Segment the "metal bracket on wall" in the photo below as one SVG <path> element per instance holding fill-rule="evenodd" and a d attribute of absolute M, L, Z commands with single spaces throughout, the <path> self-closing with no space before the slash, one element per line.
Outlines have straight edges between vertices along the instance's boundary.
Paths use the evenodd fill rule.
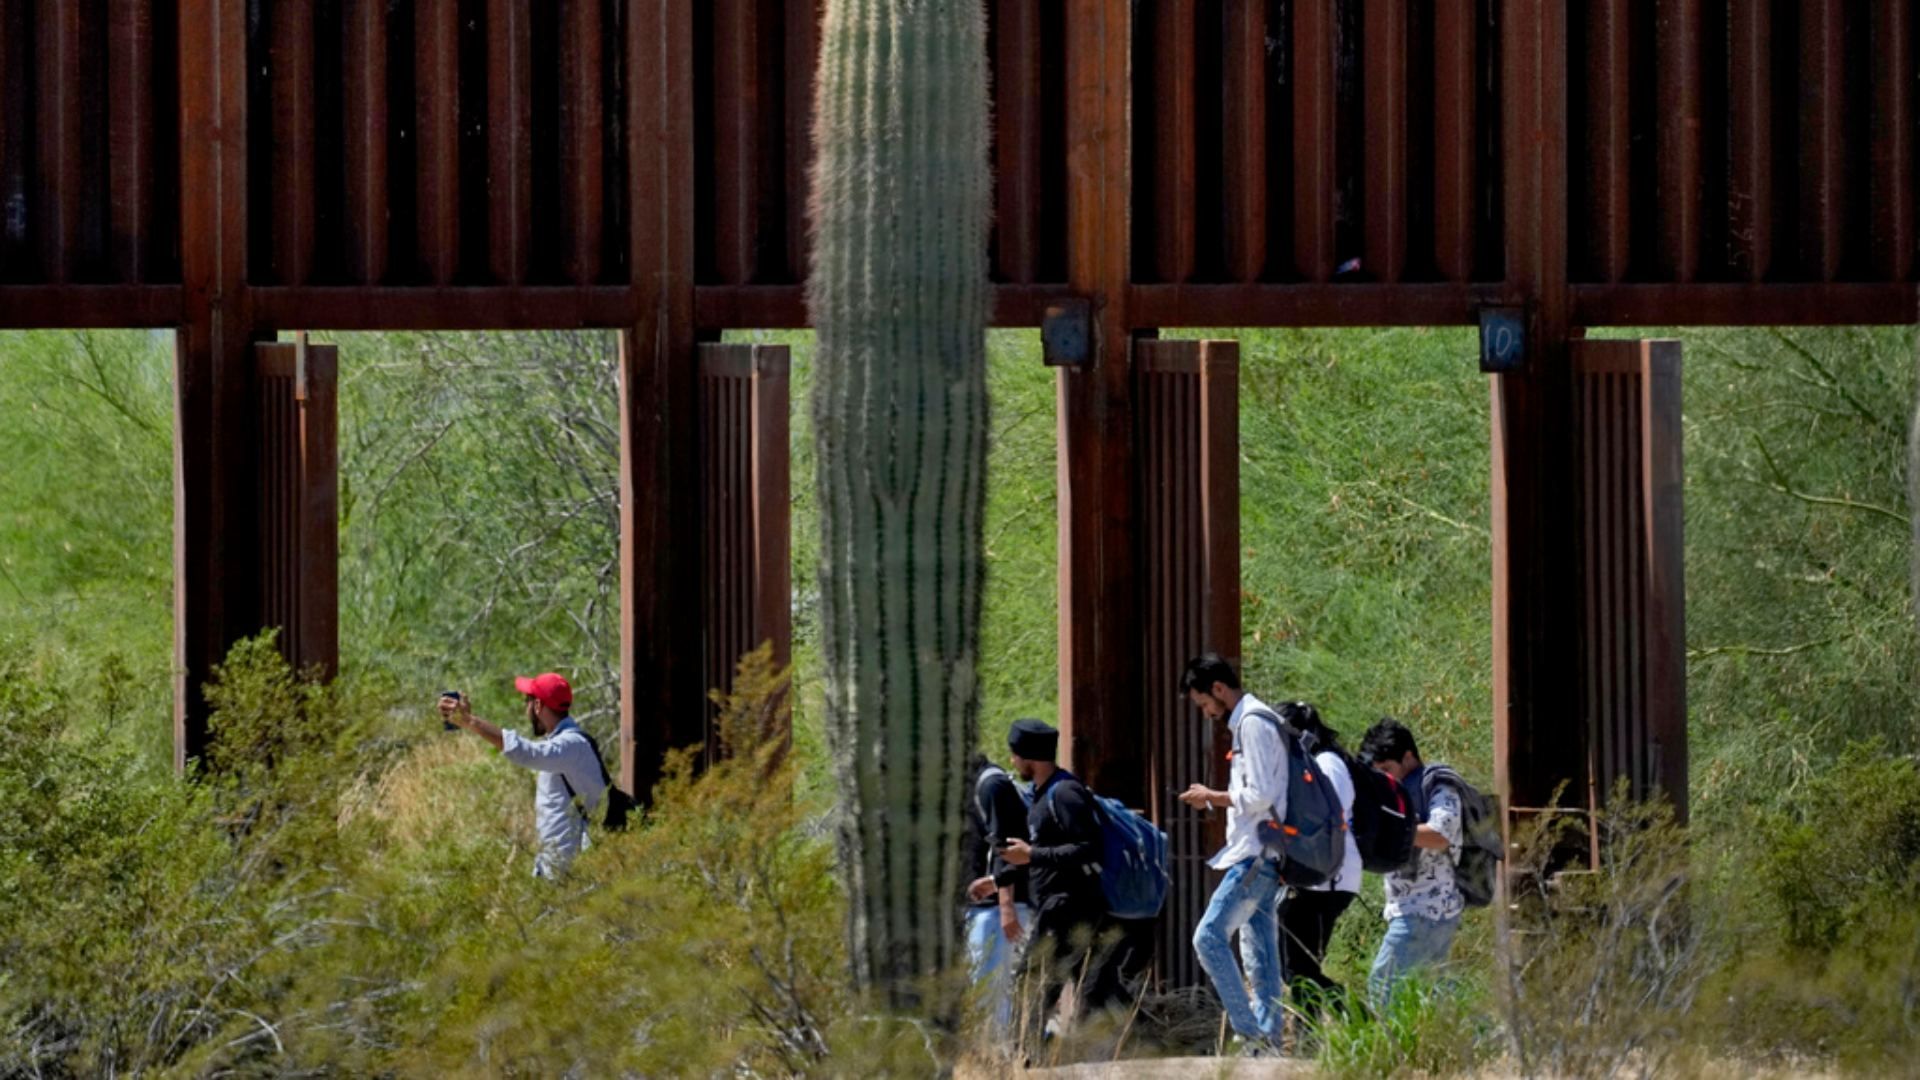
<path fill-rule="evenodd" d="M 1044 363 L 1049 366 L 1068 367 L 1087 367 L 1092 361 L 1092 306 L 1089 300 L 1077 296 L 1049 303 L 1045 309 L 1041 330 Z"/>
<path fill-rule="evenodd" d="M 1480 371 L 1488 373 L 1507 373 L 1516 372 L 1525 368 L 1527 313 L 1524 307 L 1483 307 L 1479 309 L 1480 343 Z"/>

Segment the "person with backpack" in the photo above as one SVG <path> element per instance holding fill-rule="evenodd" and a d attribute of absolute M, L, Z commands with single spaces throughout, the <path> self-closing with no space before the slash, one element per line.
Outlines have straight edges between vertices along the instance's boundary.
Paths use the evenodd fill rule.
<path fill-rule="evenodd" d="M 1102 941 L 1109 929 L 1108 906 L 1101 879 L 1103 841 L 1097 800 L 1084 784 L 1056 763 L 1059 732 L 1039 720 L 1025 719 L 1014 722 L 1007 738 L 1014 772 L 1032 785 L 1032 804 L 1027 817 L 1027 836 L 1005 835 L 1000 857 L 1011 866 L 1025 868 L 1035 916 L 1028 963 L 1045 965 L 1036 974 L 1041 980 L 1043 1009 L 1052 1013 L 1069 981 L 1079 987 L 1075 1005 L 1098 1010 L 1125 999 L 1112 952 Z"/>
<path fill-rule="evenodd" d="M 1194 933 L 1193 946 L 1214 987 L 1242 1050 L 1254 1054 L 1279 1046 L 1283 974 L 1279 961 L 1275 911 L 1281 883 L 1281 862 L 1270 855 L 1258 829 L 1263 820 L 1285 821 L 1288 795 L 1288 751 L 1278 718 L 1255 696 L 1243 690 L 1233 666 L 1215 652 L 1192 658 L 1182 675 L 1180 687 L 1209 724 L 1225 719 L 1233 738 L 1227 791 L 1212 789 L 1196 781 L 1177 797 L 1182 803 L 1204 812 L 1216 806 L 1227 810 L 1226 845 L 1209 860 L 1209 867 L 1225 873 Z M 1227 940 L 1237 932 L 1246 969 L 1244 975 Z"/>
<path fill-rule="evenodd" d="M 1418 819 L 1414 837 L 1415 856 L 1406 866 L 1385 876 L 1387 930 L 1372 965 L 1368 985 L 1369 998 L 1375 1009 L 1385 1005 L 1395 983 L 1411 971 L 1445 964 L 1466 905 L 1456 882 L 1456 855 L 1463 841 L 1464 809 L 1460 785 L 1434 782 L 1420 756 L 1412 732 L 1398 721 L 1387 717 L 1374 724 L 1363 737 L 1362 756 L 1367 763 L 1399 784 L 1405 791 Z"/>
<path fill-rule="evenodd" d="M 1279 909 L 1282 970 L 1295 1007 L 1303 1016 L 1316 1016 L 1324 1006 L 1340 1007 L 1342 987 L 1323 971 L 1323 962 L 1337 920 L 1358 896 L 1364 864 L 1353 827 L 1353 808 L 1355 804 L 1355 769 L 1341 744 L 1337 732 L 1326 724 L 1312 703 L 1296 701 L 1282 704 L 1276 711 L 1283 723 L 1301 734 L 1301 743 L 1339 794 L 1342 815 L 1348 826 L 1344 839 L 1344 855 L 1337 875 L 1321 883 L 1288 889 Z"/>
<path fill-rule="evenodd" d="M 1030 808 L 1028 796 L 1006 771 L 977 753 L 969 764 L 966 846 L 971 882 L 967 889 L 966 938 L 972 982 L 986 993 L 989 1015 L 995 1031 L 1005 1031 L 1012 1016 L 1011 973 L 1017 966 L 1034 923 L 1034 911 L 1029 898 L 1026 868 L 1010 865 L 1000 853 L 1007 837 L 1025 836 Z"/>
<path fill-rule="evenodd" d="M 571 687 L 561 675 L 549 672 L 535 677 L 516 677 L 516 689 L 526 697 L 526 715 L 537 738 L 529 739 L 510 729 L 503 729 L 473 715 L 469 700 L 457 693 L 443 694 L 438 704 L 442 719 L 485 738 L 510 762 L 535 771 L 535 821 L 539 842 L 533 868 L 535 876 L 553 880 L 563 875 L 575 857 L 587 846 L 587 822 L 610 788 L 604 764 L 591 740 L 570 715 Z"/>

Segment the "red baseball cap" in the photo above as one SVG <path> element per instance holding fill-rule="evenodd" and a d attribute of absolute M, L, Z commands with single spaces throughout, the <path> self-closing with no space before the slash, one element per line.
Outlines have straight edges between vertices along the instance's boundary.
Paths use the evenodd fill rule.
<path fill-rule="evenodd" d="M 549 672 L 533 677 L 516 677 L 515 684 L 517 691 L 524 695 L 531 695 L 556 712 L 564 712 L 570 707 L 572 694 L 570 686 L 566 679 L 556 673 Z"/>

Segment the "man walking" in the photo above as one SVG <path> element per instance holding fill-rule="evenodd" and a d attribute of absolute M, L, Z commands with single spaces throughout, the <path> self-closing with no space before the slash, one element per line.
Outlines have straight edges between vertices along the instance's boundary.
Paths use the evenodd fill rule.
<path fill-rule="evenodd" d="M 485 738 L 510 762 L 536 771 L 535 820 L 539 843 L 534 864 L 534 875 L 551 880 L 562 875 L 586 844 L 586 820 L 607 792 L 602 763 L 587 736 L 570 716 L 571 687 L 561 675 L 551 673 L 515 679 L 516 689 L 525 696 L 527 717 L 537 738 L 529 739 L 473 716 L 469 701 L 462 695 L 442 696 L 438 707 L 445 720 Z"/>
<path fill-rule="evenodd" d="M 1058 730 L 1040 721 L 1022 719 L 1011 727 L 1008 743 L 1015 772 L 1033 785 L 1033 803 L 1028 815 L 1028 839 L 1011 838 L 1001 854 L 1009 865 L 1027 868 L 1029 893 L 1037 915 L 1029 955 L 1048 966 L 1042 971 L 1045 1010 L 1052 1010 L 1069 980 L 1081 987 L 1077 996 L 1088 1008 L 1101 1009 L 1125 996 L 1101 938 L 1108 922 L 1100 879 L 1101 838 L 1098 814 L 1091 792 L 1069 772 L 1056 766 Z"/>
<path fill-rule="evenodd" d="M 1208 863 L 1225 874 L 1193 936 L 1199 962 L 1211 980 L 1241 1048 L 1253 1054 L 1278 1045 L 1281 1028 L 1283 979 L 1278 953 L 1276 904 L 1280 883 L 1278 862 L 1266 853 L 1257 833 L 1258 823 L 1270 815 L 1285 820 L 1287 752 L 1277 722 L 1264 704 L 1241 688 L 1239 676 L 1225 659 L 1211 651 L 1189 661 L 1180 686 L 1209 723 L 1224 718 L 1233 736 L 1229 788 L 1222 792 L 1194 782 L 1178 799 L 1197 810 L 1223 806 L 1227 812 L 1226 844 Z M 1247 968 L 1244 978 L 1227 939 L 1238 932 Z M 1246 983 L 1254 986 L 1251 1001 Z"/>
<path fill-rule="evenodd" d="M 1029 802 L 1009 773 L 977 753 L 970 764 L 968 849 L 970 873 L 974 875 L 968 890 L 966 937 L 972 983 L 985 988 L 990 1020 L 996 1032 L 1004 1032 L 1012 1021 L 1012 976 L 1034 923 L 1034 912 L 1029 899 L 1027 869 L 1009 864 L 1001 854 L 1007 841 L 1027 836 Z"/>
<path fill-rule="evenodd" d="M 1462 805 L 1458 792 L 1449 785 L 1425 784 L 1425 768 L 1410 730 L 1390 717 L 1373 724 L 1362 741 L 1362 759 L 1400 783 L 1420 821 L 1414 835 L 1415 857 L 1408 867 L 1385 876 L 1385 917 L 1389 925 L 1369 974 L 1368 997 L 1376 1010 L 1386 1004 L 1396 982 L 1412 970 L 1439 966 L 1446 961 L 1465 906 L 1455 882 L 1455 852 L 1462 840 Z"/>

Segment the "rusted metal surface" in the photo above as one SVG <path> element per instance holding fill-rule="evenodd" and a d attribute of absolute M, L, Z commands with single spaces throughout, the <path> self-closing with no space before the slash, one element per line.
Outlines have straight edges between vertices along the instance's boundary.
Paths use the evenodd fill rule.
<path fill-rule="evenodd" d="M 186 321 L 184 290 L 178 285 L 78 285 L 66 286 L 30 285 L 0 287 L 0 326 L 17 329 L 66 328 L 172 328 Z"/>
<path fill-rule="evenodd" d="M 577 285 L 592 285 L 601 277 L 604 201 L 602 137 L 602 41 L 599 0 L 561 0 L 561 109 L 562 199 L 567 243 L 563 272 L 568 281 Z"/>
<path fill-rule="evenodd" d="M 1068 272 L 1072 288 L 1095 302 L 1095 358 L 1092 367 L 1062 368 L 1058 375 L 1058 507 L 1060 719 L 1066 763 L 1102 793 L 1141 806 L 1145 776 L 1143 749 L 1133 734 L 1141 730 L 1143 701 L 1137 659 L 1140 638 L 1135 553 L 1132 339 L 1126 317 L 1130 230 L 1128 206 L 1132 186 L 1127 103 L 1132 50 L 1129 0 L 1064 0 L 1066 25 Z"/>
<path fill-rule="evenodd" d="M 313 0 L 277 0 L 267 14 L 270 20 L 268 60 L 272 106 L 272 183 L 268 185 L 272 202 L 272 280 L 282 285 L 305 285 L 311 276 L 315 251 L 315 94 L 313 39 Z"/>
<path fill-rule="evenodd" d="M 388 101 L 386 71 L 389 56 L 385 0 L 345 0 L 343 7 L 343 126 L 345 273 L 351 283 L 377 286 L 386 275 L 389 251 L 388 185 Z M 296 318 L 280 325 L 314 325 Z"/>
<path fill-rule="evenodd" d="M 784 346 L 700 345 L 700 499 L 705 550 L 700 615 L 703 625 L 701 672 L 705 690 L 731 692 L 738 659 L 765 643 L 771 643 L 776 663 L 785 663 L 791 654 L 789 427 L 791 411 L 788 350 Z M 725 750 L 710 719 L 704 741 L 709 762 Z"/>
<path fill-rule="evenodd" d="M 1730 78 L 1729 113 L 1731 154 L 1728 211 L 1730 218 L 1728 262 L 1737 280 L 1762 282 L 1771 272 L 1774 251 L 1775 215 L 1773 172 L 1773 122 L 1771 65 L 1772 33 L 1771 5 L 1763 3 L 1733 4 L 1730 9 Z"/>
<path fill-rule="evenodd" d="M 416 232 L 419 258 L 427 283 L 443 286 L 452 282 L 460 262 L 460 245 L 458 4 L 456 0 L 415 0 L 414 9 Z"/>
<path fill-rule="evenodd" d="M 1576 182 L 1584 193 L 1579 200 L 1586 226 L 1580 233 L 1587 272 L 1597 281 L 1618 282 L 1627 275 L 1630 243 L 1630 58 L 1634 45 L 1628 16 L 1629 0 L 1595 0 L 1586 7 L 1584 46 L 1586 53 L 1583 82 L 1585 139 L 1577 146 Z"/>
<path fill-rule="evenodd" d="M 1297 0 L 1293 5 L 1292 89 L 1294 144 L 1292 154 L 1294 174 L 1294 260 L 1296 273 L 1310 282 L 1327 282 L 1333 275 L 1335 165 L 1334 0 Z"/>
<path fill-rule="evenodd" d="M 257 537 L 251 512 L 251 320 L 245 290 L 247 173 L 245 160 L 246 0 L 179 0 L 180 139 L 195 151 L 183 155 L 181 185 L 183 316 L 176 339 L 174 512 L 175 764 L 182 770 L 205 749 L 207 706 L 200 689 L 233 641 L 256 630 Z"/>
<path fill-rule="evenodd" d="M 744 284 L 755 280 L 761 229 L 760 173 L 764 166 L 760 133 L 767 86 L 757 75 L 760 67 L 761 39 L 766 30 L 759 23 L 756 0 L 712 0 L 712 157 L 713 243 L 715 264 L 721 283 Z"/>
<path fill-rule="evenodd" d="M 1443 280 L 1461 282 L 1472 280 L 1475 272 L 1475 240 L 1479 198 L 1477 90 L 1478 58 L 1475 0 L 1434 0 L 1435 119 L 1433 140 L 1434 176 L 1435 263 Z"/>
<path fill-rule="evenodd" d="M 1702 233 L 1703 179 L 1703 41 L 1704 0 L 1657 0 L 1655 30 L 1658 104 L 1656 124 L 1657 170 L 1658 270 L 1663 280 L 1685 283 L 1695 279 L 1700 269 Z"/>
<path fill-rule="evenodd" d="M 1150 177 L 1153 195 L 1150 204 L 1153 225 L 1153 273 L 1156 280 L 1178 284 L 1186 281 L 1194 274 L 1196 229 L 1195 5 L 1174 0 L 1161 0 L 1145 9 L 1151 12 L 1151 25 L 1141 28 L 1152 51 L 1156 92 L 1143 106 L 1152 110 L 1151 164 L 1140 162 L 1143 177 Z"/>
<path fill-rule="evenodd" d="M 338 672 L 338 533 L 337 346 L 265 342 L 256 346 L 253 391 L 258 426 L 256 507 L 259 514 L 261 626 L 280 629 L 279 650 L 296 672 L 314 671 L 328 679 Z"/>
<path fill-rule="evenodd" d="M 1040 11 L 1032 0 L 992 0 L 993 75 L 995 163 L 994 268 L 996 279 L 1019 284 L 1033 283 L 1037 267 L 1036 239 L 1040 229 L 1042 116 Z"/>
<path fill-rule="evenodd" d="M 63 0 L 38 0 L 35 11 L 38 35 L 36 40 L 37 102 L 34 121 L 37 138 L 36 230 L 40 265 L 48 282 L 66 283 L 72 280 L 80 262 L 83 168 L 83 80 L 74 76 L 82 62 L 84 5 Z"/>
<path fill-rule="evenodd" d="M 1876 278 L 1894 281 L 1909 280 L 1913 272 L 1916 242 L 1915 144 L 1916 140 L 1915 14 L 1910 0 L 1873 0 L 1871 15 L 1871 70 L 1872 104 L 1869 189 L 1871 271 Z"/>
<path fill-rule="evenodd" d="M 1843 0 L 1801 0 L 1799 7 L 1799 182 L 1798 258 L 1802 272 L 1815 281 L 1832 282 L 1840 274 L 1846 210 L 1844 8 Z"/>
<path fill-rule="evenodd" d="M 29 244 L 28 221 L 28 164 L 29 121 L 33 96 L 29 63 L 31 53 L 30 0 L 0 0 L 0 282 L 40 278 Z"/>
<path fill-rule="evenodd" d="M 1572 291 L 1573 320 L 1580 326 L 1651 326 L 1660 324 L 1722 326 L 1815 325 L 1910 325 L 1916 321 L 1918 288 L 1909 284 L 1767 284 L 1753 285 L 1697 283 L 1689 286 L 1665 285 L 1575 286 Z"/>
<path fill-rule="evenodd" d="M 488 107 L 489 268 L 494 281 L 519 286 L 529 274 L 532 213 L 532 113 L 530 17 L 520 0 L 488 0 L 487 77 Z"/>
<path fill-rule="evenodd" d="M 808 266 L 808 173 L 812 159 L 812 128 L 815 75 L 818 63 L 819 29 L 824 0 L 785 0 L 783 33 L 785 70 L 786 111 L 784 132 L 786 240 L 785 280 L 804 281 Z"/>
<path fill-rule="evenodd" d="M 1365 268 L 1379 281 L 1390 283 L 1400 281 L 1406 262 L 1408 239 L 1408 110 L 1410 106 L 1408 77 L 1408 0 L 1369 0 L 1363 11 L 1364 107 L 1366 128 L 1365 171 Z"/>
<path fill-rule="evenodd" d="M 1595 0 L 1568 8 L 1568 30 L 1541 70 L 1571 73 L 1569 112 L 1508 130 L 1507 62 L 1492 44 L 1533 10 L 1490 0 L 1151 1 L 1135 5 L 1118 37 L 1130 51 L 1129 73 L 1110 87 L 1137 147 L 1129 156 L 1140 180 L 1127 199 L 1129 282 L 1140 287 L 1323 284 L 1360 289 L 1395 284 L 1429 318 L 1420 290 L 1437 283 L 1501 283 L 1512 297 L 1529 288 L 1501 265 L 1502 195 L 1540 138 L 1564 139 L 1572 164 L 1566 230 L 1575 282 L 1600 285 L 1907 284 L 1916 274 L 1914 36 L 1912 0 L 1818 0 L 1722 5 L 1699 0 Z M 539 8 L 508 0 L 425 0 L 393 7 L 379 0 L 256 0 L 258 97 L 246 123 L 259 198 L 242 211 L 255 240 L 250 285 L 621 286 L 635 270 L 611 233 L 641 208 L 607 187 L 639 168 L 611 110 L 649 75 L 628 57 L 641 13 L 587 0 Z M 177 161 L 204 150 L 177 127 L 177 0 L 0 1 L 0 278 L 22 284 L 171 282 L 182 224 Z M 804 272 L 806 175 L 820 0 L 722 0 L 694 10 L 695 130 L 646 152 L 697 156 L 695 262 L 712 288 L 798 285 Z M 1068 9 L 1035 0 L 988 3 L 996 93 L 994 275 L 1009 286 L 1067 287 Z M 736 292 L 706 307 L 727 325 L 792 325 L 796 310 L 784 292 Z M 1635 310 L 1652 322 L 1699 324 L 1698 293 L 1638 294 Z M 1246 325 L 1285 325 L 1301 306 L 1227 308 L 1205 305 Z"/>
<path fill-rule="evenodd" d="M 1585 341 L 1573 344 L 1581 513 L 1582 606 L 1580 623 L 1582 728 L 1592 734 L 1588 749 L 1592 806 L 1602 804 L 1622 781 L 1630 798 L 1668 795 L 1684 820 L 1686 814 L 1685 673 L 1679 344 L 1673 342 Z"/>
<path fill-rule="evenodd" d="M 404 330 L 427 324 L 443 330 L 484 329 L 512 330 L 606 328 L 628 327 L 641 316 L 632 290 L 627 286 L 494 288 L 482 286 L 434 288 L 376 287 L 261 287 L 249 290 L 253 308 L 261 326 L 294 325 L 333 330 Z"/>
<path fill-rule="evenodd" d="M 689 4 L 655 4 L 634 11 L 625 45 L 627 88 L 629 243 L 635 320 L 620 336 L 621 457 L 621 786 L 640 798 L 650 796 L 667 748 L 696 744 L 704 734 L 705 708 L 701 686 L 699 636 L 687 633 L 684 620 L 699 602 L 700 554 L 698 490 L 694 294 L 694 172 L 692 154 L 669 149 L 690 147 L 694 137 L 693 12 Z"/>
<path fill-rule="evenodd" d="M 1228 281 L 1253 282 L 1263 275 L 1268 253 L 1268 40 L 1268 4 L 1263 0 L 1224 0 L 1222 20 L 1222 105 L 1221 222 L 1224 269 Z"/>
<path fill-rule="evenodd" d="M 112 0 L 108 7 L 108 159 L 110 196 L 109 261 L 113 280 L 137 284 L 147 279 L 154 214 L 154 116 L 156 105 L 152 84 L 154 74 L 152 0 Z"/>
<path fill-rule="evenodd" d="M 1566 129 L 1554 119 L 1566 115 L 1567 12 L 1557 4 L 1503 8 L 1500 44 L 1504 93 L 1502 126 L 1510 145 L 1503 186 L 1508 290 L 1531 301 L 1528 356 L 1519 372 L 1491 376 L 1494 744 L 1495 789 L 1508 805 L 1550 806 L 1563 780 L 1575 794 L 1585 788 L 1584 735 L 1566 730 L 1565 718 L 1578 715 L 1574 693 L 1578 657 L 1562 622 L 1577 600 L 1578 579 L 1562 555 L 1578 537 L 1572 455 L 1566 435 L 1572 406 L 1572 388 L 1565 360 L 1569 335 Z"/>
<path fill-rule="evenodd" d="M 1224 841 L 1224 818 L 1182 806 L 1173 796 L 1195 782 L 1222 789 L 1227 786 L 1225 754 L 1230 745 L 1223 722 L 1209 722 L 1180 692 L 1179 679 L 1188 659 L 1210 649 L 1240 664 L 1238 424 L 1238 344 L 1225 341 L 1141 341 L 1136 347 L 1143 630 L 1141 656 L 1147 765 L 1147 807 L 1170 838 L 1172 889 L 1157 932 L 1160 977 L 1179 986 L 1203 981 L 1190 942 L 1218 877 L 1205 863 Z"/>
<path fill-rule="evenodd" d="M 1255 284 L 1251 285 L 1135 285 L 1130 291 L 1128 318 L 1136 329 L 1172 326 L 1240 326 L 1273 325 L 1295 326 L 1456 325 L 1474 321 L 1479 306 L 1499 300 L 1500 287 L 1447 284 L 1389 285 L 1304 284 L 1300 285 Z"/>

